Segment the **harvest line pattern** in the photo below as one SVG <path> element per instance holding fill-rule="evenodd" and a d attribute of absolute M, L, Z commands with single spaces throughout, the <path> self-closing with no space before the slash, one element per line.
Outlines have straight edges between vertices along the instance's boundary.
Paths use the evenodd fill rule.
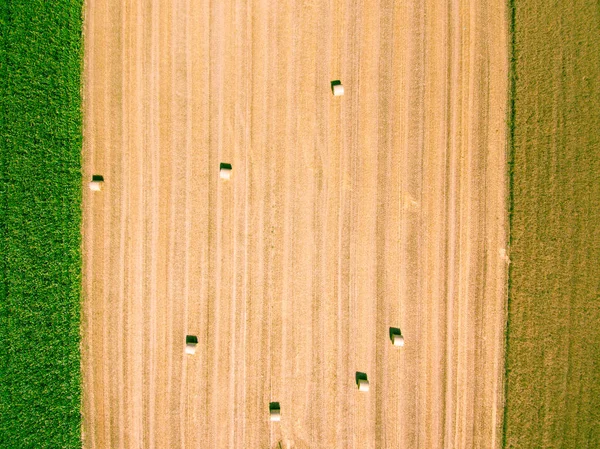
<path fill-rule="evenodd" d="M 340 447 L 497 447 L 502 403 L 502 369 L 506 263 L 500 252 L 506 247 L 505 131 L 507 54 L 490 48 L 489 42 L 505 39 L 504 5 L 479 2 L 390 1 L 274 2 L 269 0 L 112 2 L 89 1 L 87 5 L 84 172 L 105 175 L 105 190 L 84 195 L 85 324 L 84 331 L 84 447 L 272 447 L 295 448 Z M 400 327 L 407 338 L 402 351 L 391 346 L 388 327 Z M 368 373 L 370 393 L 358 393 L 355 383 L 355 371 Z M 184 355 L 185 334 L 199 335 L 196 355 Z M 282 422 L 270 424 L 268 405 L 280 402 Z M 233 164 L 231 181 L 219 179 L 220 162 Z M 346 94 L 334 98 L 329 83 L 339 78 Z"/>

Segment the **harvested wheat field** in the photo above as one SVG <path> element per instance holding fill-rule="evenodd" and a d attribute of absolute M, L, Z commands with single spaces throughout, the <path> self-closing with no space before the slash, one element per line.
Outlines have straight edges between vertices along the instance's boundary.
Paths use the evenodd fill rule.
<path fill-rule="evenodd" d="M 506 12 L 504 1 L 311 1 L 156 1 L 88 0 L 85 9 L 84 174 L 104 176 L 102 191 L 85 190 L 83 224 L 84 288 L 83 318 L 84 448 L 492 448 L 501 446 L 505 310 L 507 277 L 506 144 L 508 57 Z M 392 346 L 389 327 L 401 328 L 405 347 Z M 356 372 L 368 375 L 369 392 L 357 390 Z M 198 336 L 195 354 L 185 354 L 186 335 Z M 269 403 L 280 403 L 280 421 L 270 421 Z M 232 164 L 230 180 L 220 178 L 220 163 Z M 344 96 L 332 96 L 332 80 L 342 81 Z"/>

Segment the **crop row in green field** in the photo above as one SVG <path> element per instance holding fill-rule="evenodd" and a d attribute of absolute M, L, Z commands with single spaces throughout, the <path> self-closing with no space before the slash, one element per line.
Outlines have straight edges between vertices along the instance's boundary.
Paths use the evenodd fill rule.
<path fill-rule="evenodd" d="M 79 335 L 81 283 L 81 120 L 81 1 L 9 0 L 0 2 L 0 219 L 1 284 L 0 289 L 0 448 L 81 448 L 80 415 L 81 381 L 80 376 Z"/>

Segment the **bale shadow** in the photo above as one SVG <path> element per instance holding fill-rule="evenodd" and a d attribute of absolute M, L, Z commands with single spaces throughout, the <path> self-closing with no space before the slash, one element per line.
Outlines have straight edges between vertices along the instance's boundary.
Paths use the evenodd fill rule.
<path fill-rule="evenodd" d="M 391 327 L 389 329 L 389 337 L 392 342 L 394 341 L 394 336 L 397 335 L 401 336 L 402 334 L 400 329 L 399 328 Z"/>
<path fill-rule="evenodd" d="M 363 372 L 356 372 L 355 377 L 355 381 L 358 386 L 359 380 L 367 380 L 368 382 L 367 374 Z"/>
<path fill-rule="evenodd" d="M 196 344 L 198 343 L 198 339 L 196 336 L 192 335 L 186 335 L 186 344 Z"/>
<path fill-rule="evenodd" d="M 341 85 L 341 81 L 339 80 L 333 80 L 332 82 L 331 80 L 331 84 L 330 82 L 332 92 L 334 92 L 334 87 L 337 85 Z"/>
<path fill-rule="evenodd" d="M 278 402 L 270 402 L 269 406 L 269 410 L 272 411 L 279 411 L 280 409 L 280 403 Z"/>

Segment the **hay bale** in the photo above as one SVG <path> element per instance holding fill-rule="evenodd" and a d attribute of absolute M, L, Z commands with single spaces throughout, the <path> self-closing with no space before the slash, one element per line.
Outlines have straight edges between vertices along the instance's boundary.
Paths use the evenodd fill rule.
<path fill-rule="evenodd" d="M 333 95 L 336 96 L 342 96 L 344 93 L 344 88 L 342 84 L 337 84 L 333 86 Z"/>
<path fill-rule="evenodd" d="M 93 175 L 92 178 L 91 182 L 89 182 L 89 189 L 93 191 L 100 191 L 102 190 L 102 186 L 104 181 L 103 176 L 97 175 Z"/>
<path fill-rule="evenodd" d="M 404 346 L 404 338 L 403 336 L 398 334 L 394 334 L 393 337 L 393 345 L 397 347 L 400 347 Z"/>
<path fill-rule="evenodd" d="M 400 347 L 404 346 L 404 338 L 400 329 L 401 328 L 391 327 L 389 329 L 389 334 L 392 344 L 396 347 Z"/>
<path fill-rule="evenodd" d="M 196 348 L 198 341 L 197 337 L 192 335 L 186 335 L 186 340 L 185 353 L 191 355 L 195 354 Z"/>
<path fill-rule="evenodd" d="M 344 88 L 340 80 L 335 80 L 330 83 L 333 95 L 336 96 L 340 96 L 344 94 Z"/>
<path fill-rule="evenodd" d="M 221 163 L 220 166 L 220 178 L 225 180 L 229 180 L 231 177 L 232 168 L 231 164 L 225 163 Z"/>
<path fill-rule="evenodd" d="M 271 421 L 281 421 L 281 407 L 278 402 L 272 402 L 270 403 L 269 404 L 269 413 Z"/>
<path fill-rule="evenodd" d="M 93 181 L 89 182 L 89 189 L 92 191 L 101 191 L 102 189 L 102 183 L 96 181 Z"/>
<path fill-rule="evenodd" d="M 270 412 L 270 420 L 274 422 L 278 422 L 281 421 L 281 414 L 280 409 L 271 409 Z"/>
<path fill-rule="evenodd" d="M 280 404 L 277 402 L 272 402 L 269 404 L 270 420 L 270 421 L 277 422 L 281 421 L 281 415 Z"/>
<path fill-rule="evenodd" d="M 368 392 L 369 390 L 369 381 L 366 379 L 358 379 L 357 383 L 358 389 L 359 391 L 364 392 Z"/>

